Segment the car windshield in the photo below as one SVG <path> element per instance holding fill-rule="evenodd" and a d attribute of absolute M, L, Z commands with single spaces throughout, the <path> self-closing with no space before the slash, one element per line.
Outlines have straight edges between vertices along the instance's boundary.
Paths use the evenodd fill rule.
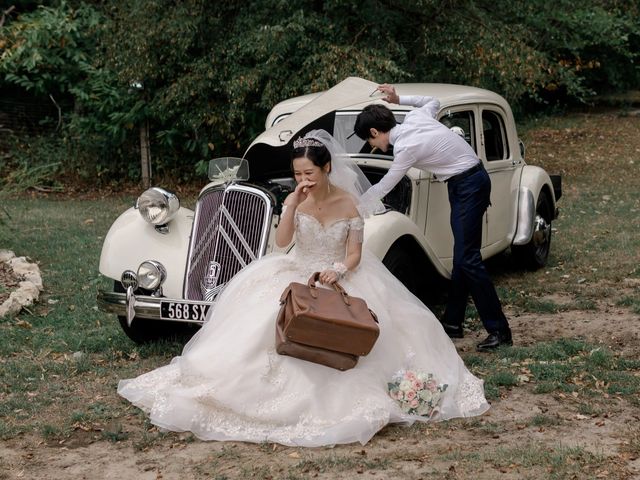
<path fill-rule="evenodd" d="M 345 149 L 349 154 L 370 153 L 370 148 L 366 141 L 359 138 L 354 132 L 354 127 L 357 116 L 359 112 L 337 112 L 335 118 L 333 135 L 336 139 Z M 394 112 L 395 117 L 397 122 L 401 124 L 404 119 L 405 113 L 400 113 Z"/>

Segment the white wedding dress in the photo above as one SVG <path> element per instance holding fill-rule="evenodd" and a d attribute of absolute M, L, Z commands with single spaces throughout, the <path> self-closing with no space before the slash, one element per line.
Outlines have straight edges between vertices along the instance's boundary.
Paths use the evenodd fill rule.
<path fill-rule="evenodd" d="M 275 325 L 281 291 L 292 281 L 305 283 L 311 274 L 344 259 L 347 239 L 361 237 L 364 221 L 359 218 L 338 220 L 324 227 L 315 217 L 296 211 L 296 246 L 291 254 L 272 254 L 250 264 L 229 283 L 208 315 L 208 320 L 185 347 L 183 353 L 169 364 L 133 379 L 119 381 L 118 393 L 146 412 L 155 426 L 174 431 L 192 431 L 199 439 L 273 442 L 293 446 L 317 446 L 359 442 L 363 444 L 388 423 L 425 421 L 429 418 L 406 414 L 389 394 L 388 385 L 395 373 L 405 368 L 432 374 L 437 382 L 448 385 L 431 420 L 480 415 L 489 408 L 484 396 L 483 383 L 468 371 L 452 343 L 433 314 L 391 274 L 377 258 L 364 250 L 360 266 L 340 282 L 348 293 L 365 299 L 379 319 L 380 335 L 370 354 L 360 358 L 355 368 L 344 372 L 291 357 L 278 355 L 275 350 Z"/>

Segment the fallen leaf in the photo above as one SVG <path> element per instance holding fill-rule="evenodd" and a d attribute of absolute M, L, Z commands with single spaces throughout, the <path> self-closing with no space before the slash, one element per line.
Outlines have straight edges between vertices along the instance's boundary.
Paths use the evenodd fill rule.
<path fill-rule="evenodd" d="M 28 322 L 24 320 L 18 320 L 15 324 L 16 326 L 27 329 L 31 329 L 32 327 L 32 325 Z"/>

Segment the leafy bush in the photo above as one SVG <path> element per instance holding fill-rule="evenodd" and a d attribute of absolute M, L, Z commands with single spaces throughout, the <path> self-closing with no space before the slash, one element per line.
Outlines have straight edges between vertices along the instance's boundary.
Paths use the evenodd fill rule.
<path fill-rule="evenodd" d="M 33 188 L 45 191 L 58 191 L 62 187 L 55 179 L 63 164 L 64 153 L 57 145 L 53 145 L 49 142 L 47 137 L 37 137 L 30 140 L 21 139 L 17 137 L 11 136 L 5 139 L 11 153 L 0 157 L 0 196 L 19 192 Z"/>
<path fill-rule="evenodd" d="M 155 172 L 188 178 L 213 155 L 239 155 L 262 129 L 267 110 L 283 99 L 328 88 L 348 76 L 362 76 L 379 82 L 424 81 L 462 83 L 488 88 L 502 94 L 517 108 L 540 108 L 550 104 L 591 101 L 595 94 L 632 88 L 640 81 L 637 63 L 640 50 L 640 7 L 634 2 L 622 4 L 613 0 L 512 2 L 507 0 L 491 0 L 382 2 L 334 0 L 322 2 L 307 0 L 271 1 L 262 0 L 217 2 L 214 9 L 206 0 L 116 0 L 109 2 L 59 1 L 20 15 L 9 16 L 0 31 L 0 84 L 18 85 L 36 93 L 70 98 L 74 108 L 64 112 L 64 135 L 82 160 L 76 161 L 88 176 L 99 171 L 103 178 L 137 176 L 137 145 L 140 126 L 149 123 Z"/>

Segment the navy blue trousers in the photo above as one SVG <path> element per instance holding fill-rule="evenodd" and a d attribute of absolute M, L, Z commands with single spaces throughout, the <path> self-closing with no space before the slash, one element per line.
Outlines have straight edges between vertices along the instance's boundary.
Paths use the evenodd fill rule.
<path fill-rule="evenodd" d="M 490 203 L 491 182 L 487 171 L 482 169 L 466 177 L 447 183 L 451 212 L 450 221 L 454 239 L 453 265 L 449 295 L 444 322 L 454 326 L 462 326 L 469 293 L 472 298 L 485 329 L 490 333 L 507 330 L 509 327 L 495 288 L 482 260 L 480 251 L 481 245 L 483 216 Z"/>

